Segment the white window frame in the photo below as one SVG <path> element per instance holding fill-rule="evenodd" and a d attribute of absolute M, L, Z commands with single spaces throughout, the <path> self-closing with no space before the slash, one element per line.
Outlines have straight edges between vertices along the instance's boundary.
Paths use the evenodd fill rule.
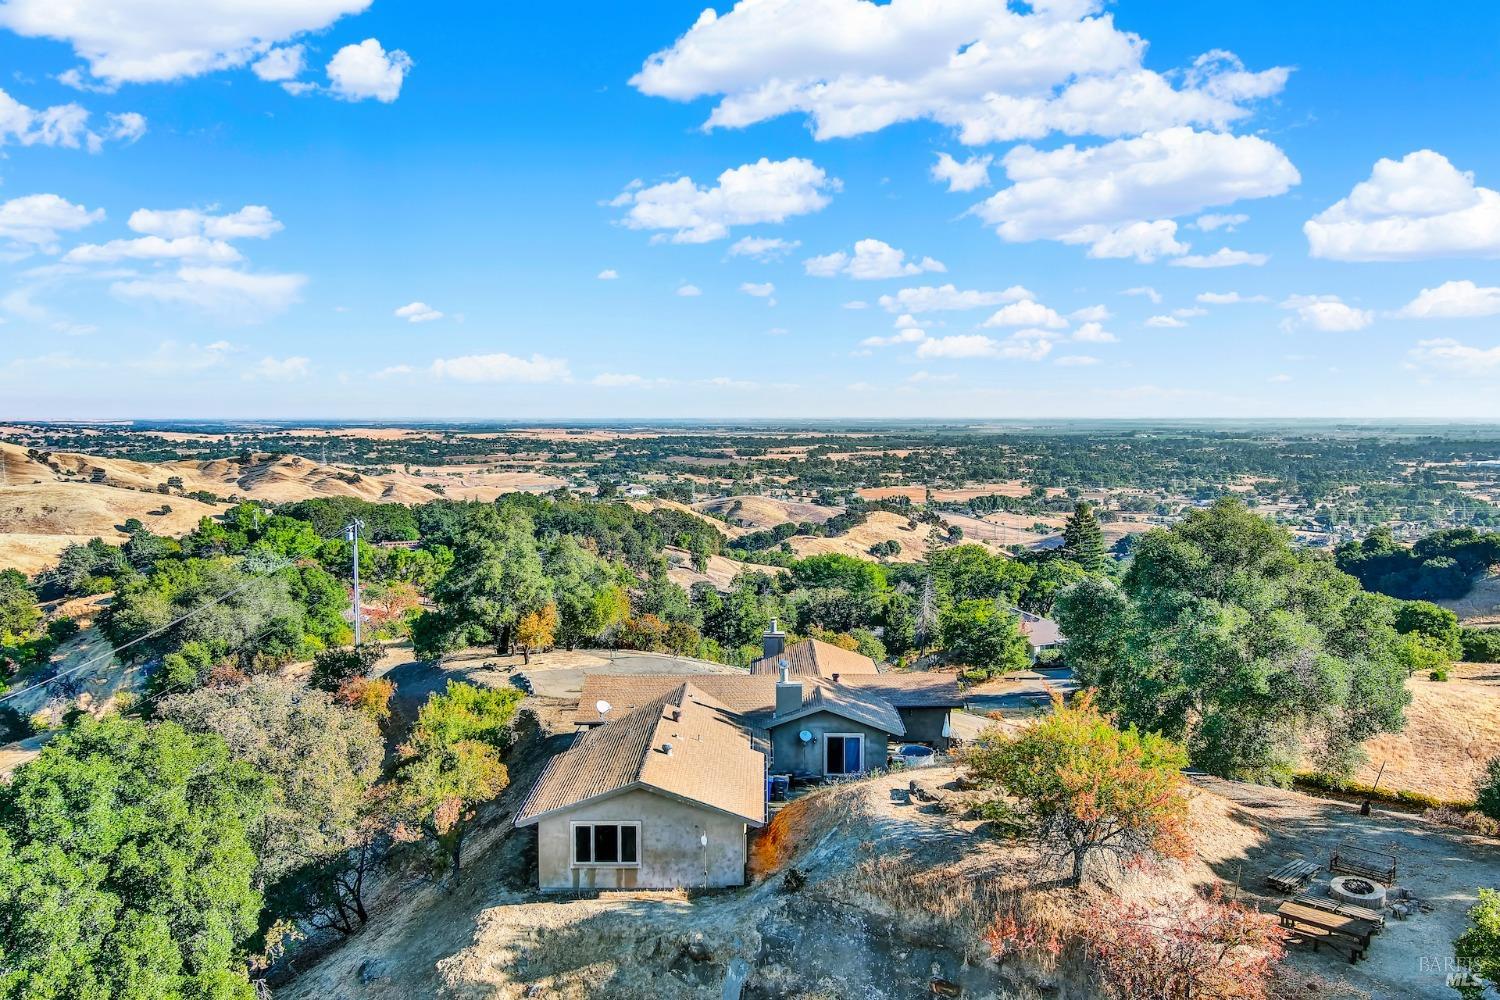
<path fill-rule="evenodd" d="M 824 770 L 825 776 L 835 776 L 864 773 L 867 769 L 866 745 L 865 734 L 861 733 L 840 733 L 830 732 L 823 734 L 823 742 Z M 858 739 L 860 746 L 860 770 L 853 772 L 844 771 L 836 772 L 830 771 L 828 767 L 828 750 L 829 740 L 835 737 L 850 739 Z"/>
<path fill-rule="evenodd" d="M 606 869 L 623 868 L 640 868 L 643 847 L 640 821 L 601 820 L 571 821 L 569 828 L 569 844 L 570 868 L 602 868 Z M 636 832 L 636 860 L 632 862 L 579 862 L 576 856 L 578 827 L 595 827 L 600 826 L 633 827 Z M 589 843 L 593 844 L 593 835 L 591 831 Z"/>

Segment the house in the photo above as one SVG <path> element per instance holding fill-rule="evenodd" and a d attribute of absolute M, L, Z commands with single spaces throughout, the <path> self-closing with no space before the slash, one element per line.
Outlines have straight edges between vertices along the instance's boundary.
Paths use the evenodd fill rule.
<path fill-rule="evenodd" d="M 793 675 L 831 678 L 856 675 L 872 675 L 878 673 L 878 668 L 870 657 L 817 639 L 807 639 L 786 648 L 784 633 L 780 632 L 777 621 L 773 619 L 763 638 L 763 656 L 751 663 L 750 674 L 775 676 L 780 673 L 783 661 Z"/>
<path fill-rule="evenodd" d="M 1031 649 L 1031 654 L 1034 662 L 1042 650 L 1059 647 L 1065 641 L 1057 623 L 1053 620 L 1023 611 L 1019 611 L 1021 632 L 1027 639 Z"/>
<path fill-rule="evenodd" d="M 766 823 L 766 735 L 742 723 L 723 704 L 689 682 L 679 685 L 611 722 L 583 733 L 570 748 L 551 760 L 519 812 L 515 825 L 538 827 L 538 885 L 544 890 L 741 886 L 745 878 L 747 830 Z"/>
<path fill-rule="evenodd" d="M 769 773 L 820 779 L 861 773 L 886 766 L 892 741 L 920 741 L 947 748 L 951 709 L 962 705 L 953 676 L 938 674 L 881 674 L 870 659 L 823 643 L 784 648 L 784 637 L 772 624 L 765 641 L 778 663 L 777 674 L 587 674 L 574 718 L 580 733 L 572 747 L 550 760 L 517 816 L 516 825 L 538 828 L 538 883 L 543 890 L 727 886 L 744 884 L 747 829 L 764 825 Z"/>

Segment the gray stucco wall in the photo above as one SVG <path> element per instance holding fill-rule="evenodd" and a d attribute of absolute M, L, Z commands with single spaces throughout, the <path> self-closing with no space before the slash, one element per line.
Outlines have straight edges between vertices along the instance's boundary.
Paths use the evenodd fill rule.
<path fill-rule="evenodd" d="M 703 887 L 735 886 L 744 884 L 746 859 L 746 823 L 738 819 L 638 788 L 610 798 L 585 804 L 543 819 L 538 824 L 538 883 L 542 890 Z M 572 867 L 572 822 L 640 822 L 640 867 Z M 700 835 L 707 833 L 708 847 L 701 846 Z"/>
<path fill-rule="evenodd" d="M 901 741 L 929 744 L 940 750 L 947 750 L 950 740 L 943 736 L 943 729 L 951 711 L 947 708 L 921 707 L 919 708 L 902 708 L 897 709 L 907 732 Z"/>
<path fill-rule="evenodd" d="M 772 773 L 825 774 L 825 737 L 827 733 L 865 735 L 864 766 L 867 770 L 885 768 L 887 760 L 889 735 L 881 730 L 826 712 L 819 712 L 779 725 L 772 723 L 769 727 L 772 746 L 772 760 L 769 766 Z M 797 735 L 804 729 L 814 734 L 815 739 L 809 744 L 802 744 Z"/>

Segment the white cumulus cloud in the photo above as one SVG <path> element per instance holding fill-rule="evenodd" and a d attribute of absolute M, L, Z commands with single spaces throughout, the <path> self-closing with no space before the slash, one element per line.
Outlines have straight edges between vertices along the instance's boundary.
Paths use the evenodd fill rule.
<path fill-rule="evenodd" d="M 91 113 L 80 105 L 72 102 L 37 110 L 22 104 L 0 88 L 0 146 L 13 142 L 23 146 L 38 145 L 76 149 L 85 148 L 92 153 L 99 153 L 106 141 L 134 142 L 145 134 L 147 124 L 144 116 L 136 112 L 112 113 L 106 115 L 103 126 L 97 130 L 90 127 Z"/>
<path fill-rule="evenodd" d="M 1282 302 L 1282 308 L 1293 311 L 1299 324 L 1326 332 L 1348 332 L 1360 330 L 1370 325 L 1374 319 L 1373 312 L 1348 305 L 1335 295 L 1293 295 Z"/>
<path fill-rule="evenodd" d="M 962 334 L 924 340 L 917 346 L 916 357 L 924 359 L 939 359 L 992 358 L 1030 360 L 1039 360 L 1052 351 L 1052 342 L 1046 338 L 1014 337 L 1002 340 L 979 334 Z"/>
<path fill-rule="evenodd" d="M 1066 320 L 1054 310 L 1030 299 L 1026 299 L 1006 305 L 987 318 L 982 325 L 986 327 L 1008 326 L 1023 327 L 1044 327 L 1052 329 L 1065 328 L 1068 324 Z"/>
<path fill-rule="evenodd" d="M 1210 214 L 1200 215 L 1193 223 L 1194 227 L 1205 232 L 1222 229 L 1227 232 L 1232 232 L 1239 225 L 1249 220 L 1249 216 L 1245 214 Z"/>
<path fill-rule="evenodd" d="M 406 52 L 399 50 L 386 51 L 377 39 L 369 38 L 360 43 L 343 46 L 327 64 L 326 70 L 330 83 L 330 91 L 336 96 L 349 101 L 373 99 L 383 103 L 392 103 L 399 95 L 404 81 L 413 64 Z"/>
<path fill-rule="evenodd" d="M 1408 353 L 1414 365 L 1450 370 L 1461 374 L 1478 375 L 1500 370 L 1500 346 L 1483 348 L 1466 345 L 1451 338 L 1437 338 L 1419 341 L 1416 347 Z"/>
<path fill-rule="evenodd" d="M 599 280 L 615 280 L 619 278 L 619 274 L 615 269 L 607 268 L 598 273 L 596 277 Z"/>
<path fill-rule="evenodd" d="M 892 313 L 918 313 L 934 311 L 961 311 L 1033 298 L 1033 293 L 1021 286 L 1013 286 L 1001 291 L 959 290 L 953 283 L 940 286 L 925 286 L 901 289 L 893 295 L 882 295 L 878 301 L 883 308 Z"/>
<path fill-rule="evenodd" d="M 1346 261 L 1392 261 L 1447 257 L 1492 257 L 1500 255 L 1500 192 L 1475 185 L 1473 172 L 1460 172 L 1446 157 L 1429 149 L 1412 152 L 1399 161 L 1381 158 L 1375 165 L 1370 178 L 1356 185 L 1349 195 L 1303 225 L 1311 256 Z"/>
<path fill-rule="evenodd" d="M 1425 288 L 1396 314 L 1402 318 L 1422 319 L 1475 318 L 1500 314 L 1500 287 L 1481 287 L 1468 280 L 1446 282 L 1434 288 Z"/>
<path fill-rule="evenodd" d="M 1143 68 L 1144 39 L 1116 28 L 1101 0 L 1034 3 L 1023 9 L 990 0 L 895 0 L 881 5 L 867 0 L 741 0 L 725 15 L 707 9 L 672 46 L 652 55 L 630 83 L 644 93 L 681 101 L 719 97 L 705 128 L 742 127 L 790 113 L 807 114 L 817 140 L 860 135 L 903 121 L 929 119 L 955 128 L 960 141 L 970 145 L 1042 137 L 1050 133 L 1119 135 L 1189 123 L 1219 128 L 1250 113 L 1246 105 L 1282 90 L 1289 71 L 1283 68 L 1249 73 L 1231 53 L 1216 51 L 1200 56 L 1175 85 L 1164 76 Z"/>
<path fill-rule="evenodd" d="M 242 255 L 230 244 L 221 240 L 211 240 L 198 234 L 167 239 L 159 236 L 147 236 L 131 239 L 115 239 L 102 244 L 82 244 L 68 251 L 62 258 L 65 263 L 109 263 L 128 259 L 141 260 L 192 260 L 216 263 L 232 263 L 242 259 Z"/>
<path fill-rule="evenodd" d="M 1180 318 L 1170 315 L 1153 315 L 1143 322 L 1145 326 L 1156 328 L 1182 328 L 1188 325 Z"/>
<path fill-rule="evenodd" d="M 444 313 L 420 301 L 414 301 L 394 310 L 394 315 L 415 324 L 435 321 L 444 317 Z"/>
<path fill-rule="evenodd" d="M 1237 266 L 1263 266 L 1268 260 L 1270 255 L 1223 248 L 1211 254 L 1183 256 L 1168 262 L 1173 266 L 1203 269 Z"/>
<path fill-rule="evenodd" d="M 1093 246 L 1095 256 L 1132 254 L 1142 257 L 1178 253 L 1187 249 L 1174 241 L 1175 226 L 1166 219 L 1239 200 L 1280 195 L 1301 180 L 1297 171 L 1278 147 L 1260 137 L 1196 131 L 1186 127 L 1169 129 L 1082 149 L 1071 144 L 1049 151 L 1019 145 L 1001 160 L 1011 184 L 974 207 L 973 211 L 1009 243 L 1045 239 Z"/>
<path fill-rule="evenodd" d="M 232 213 L 217 215 L 194 209 L 157 210 L 139 209 L 130 215 L 127 225 L 135 232 L 163 237 L 168 239 L 202 234 L 212 239 L 230 240 L 244 238 L 264 239 L 282 230 L 284 226 L 266 206 L 248 205 Z"/>
<path fill-rule="evenodd" d="M 111 285 L 112 292 L 121 299 L 188 305 L 232 319 L 248 321 L 283 310 L 298 300 L 307 280 L 304 275 L 255 273 L 216 266 L 183 266 L 172 275 L 117 281 Z"/>
<path fill-rule="evenodd" d="M 252 64 L 252 69 L 256 76 L 265 81 L 272 82 L 282 82 L 294 80 L 305 69 L 305 47 L 301 44 L 271 48 L 266 54 Z"/>
<path fill-rule="evenodd" d="M 702 295 L 701 289 L 692 284 L 681 284 L 676 290 L 676 295 L 680 297 L 697 297 Z"/>
<path fill-rule="evenodd" d="M 434 359 L 428 371 L 435 377 L 470 383 L 498 383 L 502 382 L 539 383 L 565 381 L 571 378 L 568 362 L 564 359 L 552 358 L 535 353 L 528 359 L 503 353 Z"/>
<path fill-rule="evenodd" d="M 713 187 L 698 187 L 689 176 L 651 186 L 629 185 L 610 204 L 628 209 L 621 221 L 627 228 L 662 231 L 657 238 L 677 243 L 701 243 L 726 238 L 732 226 L 779 223 L 790 217 L 817 212 L 831 202 L 829 192 L 838 190 L 841 183 L 806 158 L 795 157 L 780 161 L 765 159 L 722 171 Z"/>
<path fill-rule="evenodd" d="M 0 7 L 0 26 L 21 35 L 64 41 L 86 62 L 93 77 L 110 87 L 126 82 L 160 82 L 243 66 L 266 55 L 275 44 L 304 33 L 321 30 L 345 15 L 364 11 L 372 0 L 197 0 L 191 3 L 175 3 L 167 10 L 156 0 L 9 0 Z M 84 85 L 81 75 L 75 72 L 68 79 Z"/>
<path fill-rule="evenodd" d="M 728 249 L 729 256 L 745 256 L 763 262 L 768 262 L 780 259 L 802 245 L 800 241 L 769 237 L 751 237 L 747 236 L 735 241 Z"/>
<path fill-rule="evenodd" d="M 855 242 L 852 254 L 841 251 L 810 258 L 803 263 L 807 275 L 818 277 L 833 277 L 841 275 L 860 280 L 877 280 L 916 275 L 925 272 L 946 272 L 946 266 L 931 257 L 924 257 L 919 260 L 907 260 L 905 252 L 877 239 L 867 238 Z"/>
<path fill-rule="evenodd" d="M 1162 300 L 1161 294 L 1155 289 L 1149 286 L 1138 286 L 1123 290 L 1122 294 L 1130 296 L 1145 297 L 1154 304 L 1160 304 Z"/>
<path fill-rule="evenodd" d="M 770 282 L 760 283 L 745 282 L 740 285 L 740 291 L 748 295 L 765 298 L 774 294 L 775 290 L 774 284 Z"/>
<path fill-rule="evenodd" d="M 963 161 L 959 161 L 946 152 L 940 152 L 930 172 L 934 180 L 948 183 L 948 192 L 968 192 L 990 185 L 989 168 L 994 158 L 990 155 L 980 155 L 972 156 Z"/>
<path fill-rule="evenodd" d="M 1245 296 L 1236 291 L 1224 293 L 1205 292 L 1196 295 L 1196 301 L 1210 305 L 1217 305 L 1266 302 L 1267 298 L 1263 295 Z"/>
<path fill-rule="evenodd" d="M 15 253 L 22 254 L 37 250 L 54 253 L 62 232 L 77 231 L 103 219 L 105 214 L 102 209 L 89 210 L 82 205 L 72 203 L 55 194 L 32 194 L 11 199 L 0 204 L 0 240 L 9 241 Z"/>

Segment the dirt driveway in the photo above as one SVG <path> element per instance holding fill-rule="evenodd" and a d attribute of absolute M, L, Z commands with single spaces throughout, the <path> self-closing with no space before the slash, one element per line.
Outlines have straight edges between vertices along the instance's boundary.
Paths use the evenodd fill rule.
<path fill-rule="evenodd" d="M 528 694 L 526 706 L 536 711 L 551 728 L 573 729 L 565 717 L 571 715 L 587 674 L 717 674 L 745 672 L 719 663 L 656 653 L 608 650 L 557 650 L 532 655 L 527 665 L 519 655 L 497 656 L 491 651 L 476 649 L 446 657 L 441 664 L 413 659 L 408 645 L 392 646 L 374 673 L 392 681 L 397 686 L 391 707 L 408 724 L 431 694 L 443 691 L 451 680 L 491 687 L 516 686 Z"/>

